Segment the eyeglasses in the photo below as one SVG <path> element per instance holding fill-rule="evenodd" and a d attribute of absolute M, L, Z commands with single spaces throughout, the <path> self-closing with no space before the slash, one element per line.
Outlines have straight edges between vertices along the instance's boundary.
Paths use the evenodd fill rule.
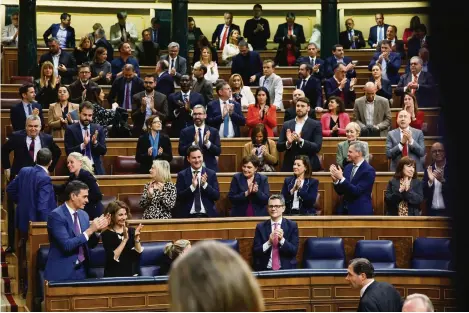
<path fill-rule="evenodd" d="M 431 152 L 432 154 L 443 153 L 446 151 L 442 150 L 432 150 Z"/>
<path fill-rule="evenodd" d="M 415 62 L 411 62 L 410 65 L 418 65 L 420 63 Z"/>
<path fill-rule="evenodd" d="M 156 120 L 155 122 L 155 120 L 151 123 L 156 124 L 161 124 L 162 122 L 160 120 Z"/>
<path fill-rule="evenodd" d="M 196 116 L 204 115 L 206 113 L 194 113 L 191 115 Z"/>
<path fill-rule="evenodd" d="M 268 205 L 269 210 L 270 209 L 275 209 L 273 208 L 277 209 L 280 209 L 284 206 L 282 205 Z"/>

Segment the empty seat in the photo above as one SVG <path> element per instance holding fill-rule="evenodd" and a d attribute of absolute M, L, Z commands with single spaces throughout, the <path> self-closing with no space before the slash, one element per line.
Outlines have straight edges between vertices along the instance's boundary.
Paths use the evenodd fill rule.
<path fill-rule="evenodd" d="M 308 238 L 305 242 L 304 247 L 302 268 L 318 269 L 340 269 L 345 268 L 345 253 L 343 239 L 339 238 L 330 237 L 328 238 Z"/>
<path fill-rule="evenodd" d="M 293 79 L 290 77 L 283 77 L 282 80 L 283 86 L 294 86 Z"/>
<path fill-rule="evenodd" d="M 100 278 L 104 277 L 104 269 L 106 262 L 106 255 L 105 250 L 102 244 L 103 243 L 99 243 L 95 248 L 89 250 L 90 255 L 89 264 L 88 278 Z"/>
<path fill-rule="evenodd" d="M 11 76 L 10 80 L 10 84 L 25 84 L 30 83 L 31 85 L 34 81 L 34 77 L 32 76 Z"/>
<path fill-rule="evenodd" d="M 231 239 L 225 240 L 219 239 L 217 241 L 227 245 L 228 246 L 234 250 L 239 253 L 239 245 L 238 240 L 234 239 L 235 240 L 229 240 Z"/>
<path fill-rule="evenodd" d="M 141 255 L 140 260 L 140 276 L 159 276 L 160 268 L 163 262 L 166 262 L 166 257 L 164 253 L 164 247 L 169 242 L 146 242 L 141 244 L 144 249 Z"/>
<path fill-rule="evenodd" d="M 102 200 L 101 201 L 102 204 L 104 208 L 105 210 L 106 208 L 109 204 L 110 203 L 116 200 L 117 198 L 114 196 L 103 196 Z"/>
<path fill-rule="evenodd" d="M 139 194 L 135 195 L 121 195 L 119 199 L 124 202 L 129 206 L 131 214 L 133 219 L 141 219 L 143 216 L 143 208 L 140 207 L 140 202 L 141 196 L 142 195 Z M 143 191 L 143 186 L 142 189 Z"/>
<path fill-rule="evenodd" d="M 413 245 L 413 249 L 412 262 L 411 267 L 415 269 L 434 269 L 449 270 L 451 261 L 450 239 L 444 238 L 416 238 Z"/>
<path fill-rule="evenodd" d="M 366 258 L 373 264 L 374 268 L 396 268 L 396 260 L 394 247 L 392 241 L 388 240 L 361 240 L 357 242 L 355 249 L 355 258 Z"/>
<path fill-rule="evenodd" d="M 140 164 L 135 160 L 135 156 L 117 156 L 114 162 L 113 170 L 113 174 L 115 175 L 119 175 L 138 174 L 139 172 Z"/>
<path fill-rule="evenodd" d="M 1 109 L 9 109 L 15 106 L 21 102 L 21 99 L 8 99 L 2 98 L 0 101 Z"/>
<path fill-rule="evenodd" d="M 184 161 L 184 156 L 173 156 L 173 158 L 171 162 L 170 163 L 170 172 L 173 174 L 175 174 L 179 172 L 185 168 Z"/>

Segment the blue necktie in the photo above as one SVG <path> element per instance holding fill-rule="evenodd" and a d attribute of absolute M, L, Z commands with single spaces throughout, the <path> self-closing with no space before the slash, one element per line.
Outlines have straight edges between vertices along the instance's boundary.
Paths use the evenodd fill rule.
<path fill-rule="evenodd" d="M 157 31 L 155 30 L 152 31 L 153 35 L 153 42 L 157 43 Z"/>
<path fill-rule="evenodd" d="M 202 128 L 198 128 L 199 138 L 199 144 L 200 148 L 203 148 L 203 139 L 202 132 Z"/>
<path fill-rule="evenodd" d="M 30 104 L 28 104 L 28 114 L 31 115 L 32 115 L 32 105 Z"/>
<path fill-rule="evenodd" d="M 229 114 L 226 114 L 225 118 L 224 116 L 224 125 L 223 136 L 224 138 L 228 138 L 229 130 Z M 226 105 L 226 102 L 223 102 L 224 105 Z"/>
<path fill-rule="evenodd" d="M 353 49 L 354 49 L 356 48 L 355 41 L 353 38 L 353 36 L 352 31 L 349 32 L 350 36 L 350 40 L 352 44 L 351 47 Z"/>
<path fill-rule="evenodd" d="M 131 105 L 131 101 L 130 82 L 127 82 L 125 85 L 124 103 L 124 108 L 127 109 L 132 109 Z"/>

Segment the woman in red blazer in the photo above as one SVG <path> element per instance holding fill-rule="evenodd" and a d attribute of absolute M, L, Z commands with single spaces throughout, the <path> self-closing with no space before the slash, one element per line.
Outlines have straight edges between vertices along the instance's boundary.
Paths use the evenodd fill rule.
<path fill-rule="evenodd" d="M 273 129 L 277 127 L 276 106 L 272 105 L 270 100 L 270 96 L 268 90 L 264 87 L 260 87 L 256 89 L 255 98 L 255 104 L 249 104 L 246 124 L 249 128 L 249 136 L 251 136 L 252 131 L 255 126 L 260 123 L 264 124 L 267 131 L 268 137 L 274 137 Z"/>
<path fill-rule="evenodd" d="M 321 118 L 322 132 L 323 137 L 334 137 L 345 136 L 346 134 L 345 128 L 350 121 L 349 115 L 345 111 L 345 106 L 343 101 L 340 97 L 332 96 L 328 99 L 327 105 L 330 113 L 324 113 Z"/>
<path fill-rule="evenodd" d="M 403 110 L 406 110 L 411 116 L 411 120 L 410 127 L 414 128 L 419 129 L 421 130 L 424 122 L 424 112 L 418 110 L 418 104 L 416 98 L 412 93 L 408 92 L 406 92 L 404 96 L 403 105 Z M 397 122 L 397 117 L 399 113 L 400 112 L 397 112 L 396 117 L 396 128 L 398 127 Z"/>

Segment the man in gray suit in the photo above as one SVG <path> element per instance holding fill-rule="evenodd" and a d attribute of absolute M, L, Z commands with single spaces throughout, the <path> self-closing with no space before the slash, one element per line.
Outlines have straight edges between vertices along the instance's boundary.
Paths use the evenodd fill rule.
<path fill-rule="evenodd" d="M 160 59 L 168 61 L 169 65 L 169 74 L 173 76 L 176 83 L 179 87 L 179 82 L 182 75 L 187 75 L 187 60 L 183 57 L 179 56 L 179 44 L 175 42 L 171 42 L 168 46 L 168 50 L 169 54 L 167 55 L 162 55 Z"/>
<path fill-rule="evenodd" d="M 361 137 L 386 137 L 391 125 L 391 113 L 388 99 L 376 95 L 377 90 L 374 82 L 366 82 L 364 89 L 365 95 L 357 99 L 356 100 L 354 106 L 354 118 L 361 128 Z"/>
<path fill-rule="evenodd" d="M 424 171 L 424 161 L 425 151 L 424 136 L 421 130 L 410 127 L 411 118 L 409 113 L 405 110 L 401 110 L 398 115 L 397 122 L 399 128 L 393 130 L 388 133 L 386 141 L 386 157 L 391 160 L 390 170 L 395 171 L 400 160 L 403 156 L 407 156 L 416 161 L 416 169 L 419 173 Z"/>
<path fill-rule="evenodd" d="M 284 109 L 282 98 L 283 98 L 283 85 L 282 78 L 274 73 L 274 62 L 271 60 L 265 60 L 263 63 L 263 72 L 264 76 L 261 77 L 259 81 L 259 86 L 267 88 L 269 92 L 271 103 L 277 107 L 277 109 Z"/>

